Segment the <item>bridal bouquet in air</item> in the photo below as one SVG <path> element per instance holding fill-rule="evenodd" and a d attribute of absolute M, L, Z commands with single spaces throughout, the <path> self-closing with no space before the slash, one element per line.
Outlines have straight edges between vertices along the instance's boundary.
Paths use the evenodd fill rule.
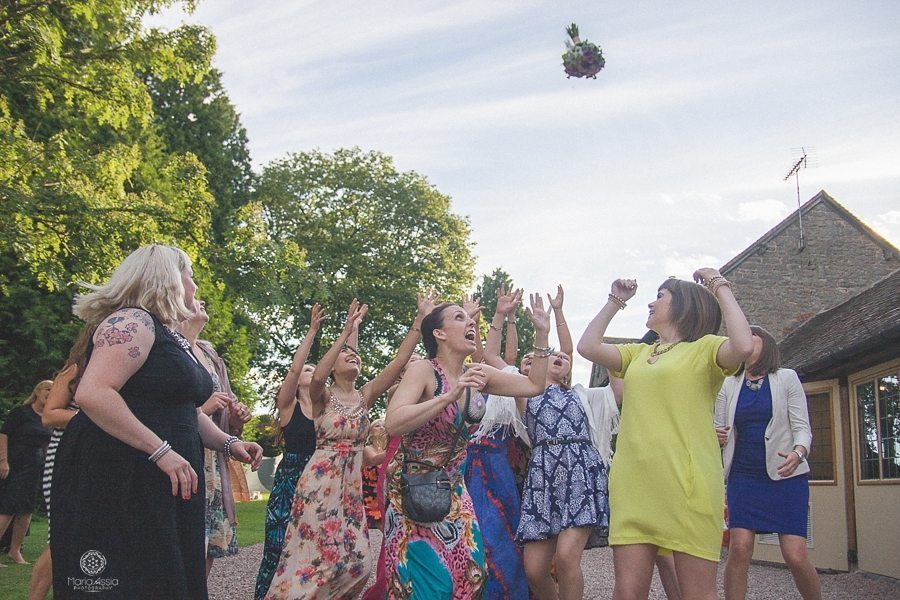
<path fill-rule="evenodd" d="M 606 65 L 601 48 L 587 40 L 582 41 L 579 36 L 578 26 L 573 23 L 565 29 L 571 39 L 566 41 L 566 52 L 562 55 L 564 69 L 568 77 L 586 78 L 584 77 L 596 78 L 596 74 Z"/>

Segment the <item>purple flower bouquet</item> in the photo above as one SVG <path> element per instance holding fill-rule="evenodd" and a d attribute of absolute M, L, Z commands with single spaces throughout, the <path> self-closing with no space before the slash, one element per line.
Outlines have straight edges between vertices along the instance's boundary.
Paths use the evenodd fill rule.
<path fill-rule="evenodd" d="M 568 77 L 586 78 L 584 77 L 596 78 L 596 74 L 606 65 L 601 48 L 587 40 L 582 41 L 579 36 L 578 26 L 573 23 L 565 29 L 572 41 L 566 40 L 566 52 L 562 55 L 564 69 Z"/>

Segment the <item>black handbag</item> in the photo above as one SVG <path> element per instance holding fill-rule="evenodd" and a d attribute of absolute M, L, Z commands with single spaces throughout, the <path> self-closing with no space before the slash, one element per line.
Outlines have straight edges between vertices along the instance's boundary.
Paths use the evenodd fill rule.
<path fill-rule="evenodd" d="M 451 479 L 444 469 L 456 450 L 458 438 L 466 439 L 457 427 L 457 435 L 441 466 L 406 458 L 408 454 L 404 444 L 404 459 L 401 474 L 401 497 L 403 514 L 410 520 L 421 523 L 430 523 L 442 521 L 449 513 L 451 507 L 452 493 Z M 471 390 L 467 387 L 464 414 L 468 411 Z M 415 473 L 408 472 L 408 465 L 414 465 L 418 467 Z M 420 471 L 423 467 L 430 470 Z"/>

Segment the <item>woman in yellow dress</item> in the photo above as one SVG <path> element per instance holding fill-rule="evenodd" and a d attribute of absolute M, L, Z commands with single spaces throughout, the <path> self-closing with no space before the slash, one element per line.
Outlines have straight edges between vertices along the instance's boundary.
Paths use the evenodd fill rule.
<path fill-rule="evenodd" d="M 614 550 L 615 589 L 613 599 L 648 598 L 656 553 L 674 553 L 676 574 L 684 598 L 717 599 L 716 580 L 723 521 L 724 490 L 720 453 L 713 419 L 716 396 L 726 376 L 734 373 L 753 350 L 749 325 L 732 293 L 731 286 L 714 268 L 704 268 L 694 272 L 695 283 L 671 278 L 661 284 L 654 301 L 650 303 L 647 327 L 660 335 L 655 345 L 637 344 L 615 345 L 604 343 L 603 336 L 612 318 L 638 290 L 635 280 L 619 279 L 612 284 L 608 302 L 588 326 L 577 347 L 580 355 L 609 369 L 612 375 L 625 378 L 624 397 L 618 440 L 610 474 L 610 544 Z M 729 336 L 716 336 L 723 318 Z"/>

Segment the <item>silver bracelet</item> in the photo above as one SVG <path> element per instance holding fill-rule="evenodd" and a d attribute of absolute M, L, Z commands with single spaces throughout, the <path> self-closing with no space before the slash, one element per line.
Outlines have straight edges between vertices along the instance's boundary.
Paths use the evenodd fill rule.
<path fill-rule="evenodd" d="M 233 443 L 242 441 L 236 436 L 229 436 L 224 443 L 224 447 L 223 451 L 225 455 L 226 459 L 231 459 L 234 457 L 231 453 L 231 447 Z"/>
<path fill-rule="evenodd" d="M 148 460 L 154 464 L 172 448 L 170 444 L 167 441 L 163 441 L 160 447 L 155 451 L 149 455 Z"/>

